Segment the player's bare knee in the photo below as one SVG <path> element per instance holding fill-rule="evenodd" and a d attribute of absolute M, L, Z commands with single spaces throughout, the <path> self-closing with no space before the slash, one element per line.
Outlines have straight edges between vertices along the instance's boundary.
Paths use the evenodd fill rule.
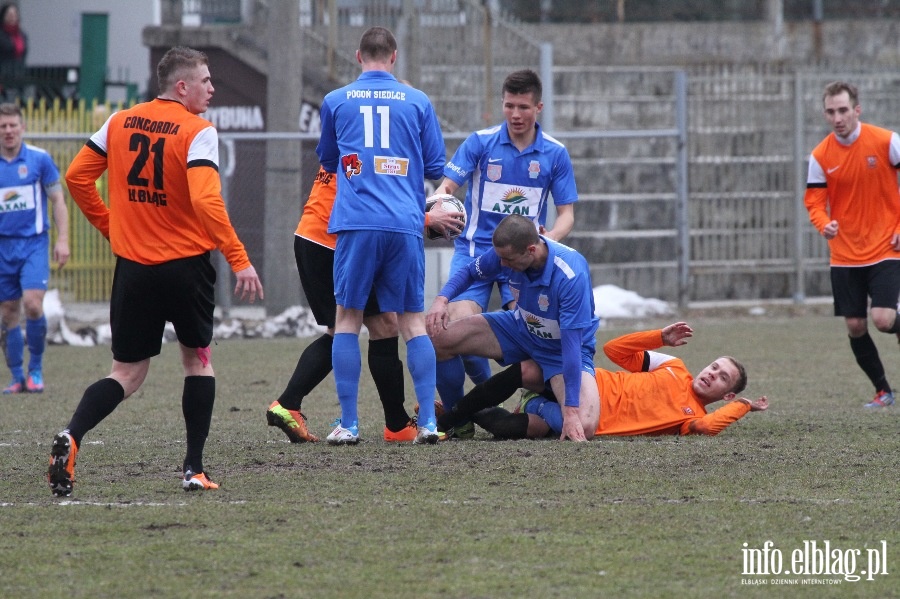
<path fill-rule="evenodd" d="M 865 335 L 867 331 L 867 326 L 868 320 L 865 318 L 846 318 L 845 321 L 849 336 L 852 337 L 859 337 Z"/>
<path fill-rule="evenodd" d="M 897 312 L 893 312 L 886 315 L 884 314 L 872 314 L 872 321 L 878 331 L 886 333 L 894 332 L 895 323 L 897 319 Z"/>
<path fill-rule="evenodd" d="M 536 392 L 541 392 L 545 386 L 543 376 L 543 372 L 540 366 L 532 360 L 526 360 L 521 363 L 522 381 L 523 387 Z"/>
<path fill-rule="evenodd" d="M 383 313 L 364 318 L 364 322 L 369 332 L 370 339 L 377 340 L 393 337 L 397 337 L 400 333 L 398 319 L 396 313 Z"/>

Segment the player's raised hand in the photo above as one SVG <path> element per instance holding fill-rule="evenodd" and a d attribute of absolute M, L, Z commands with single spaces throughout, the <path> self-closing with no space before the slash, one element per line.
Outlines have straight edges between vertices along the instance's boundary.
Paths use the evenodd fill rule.
<path fill-rule="evenodd" d="M 688 338 L 693 336 L 693 329 L 684 322 L 676 322 L 662 329 L 662 340 L 664 345 L 674 347 L 683 345 L 687 343 Z"/>

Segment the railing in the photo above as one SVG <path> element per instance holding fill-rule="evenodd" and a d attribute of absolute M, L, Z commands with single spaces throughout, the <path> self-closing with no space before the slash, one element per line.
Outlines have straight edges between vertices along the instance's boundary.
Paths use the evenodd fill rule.
<path fill-rule="evenodd" d="M 239 24 L 243 21 L 241 0 L 162 0 L 160 4 L 161 10 L 161 22 L 165 25 L 178 25 L 193 26 L 213 24 Z"/>
<path fill-rule="evenodd" d="M 35 67 L 7 68 L 0 71 L 0 101 L 15 101 L 25 99 L 37 100 L 42 99 L 47 100 L 76 98 L 78 88 L 79 66 L 39 66 Z"/>

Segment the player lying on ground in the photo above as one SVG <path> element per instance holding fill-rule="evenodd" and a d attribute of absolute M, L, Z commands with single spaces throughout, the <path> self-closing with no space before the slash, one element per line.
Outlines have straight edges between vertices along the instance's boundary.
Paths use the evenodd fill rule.
<path fill-rule="evenodd" d="M 747 380 L 745 368 L 731 356 L 719 357 L 694 377 L 690 373 L 682 360 L 653 350 L 663 346 L 682 346 L 694 332 L 685 322 L 676 322 L 662 329 L 632 333 L 615 339 L 604 345 L 604 352 L 612 361 L 626 370 L 617 372 L 596 368 L 596 378 L 601 404 L 601 413 L 596 435 L 689 435 L 694 434 L 715 435 L 751 411 L 764 411 L 769 407 L 766 396 L 753 400 L 736 396 L 745 389 Z M 543 409 L 555 400 L 548 389 L 526 399 L 515 414 L 497 406 L 522 386 L 537 392 L 541 388 L 543 379 L 537 364 L 527 361 L 497 374 L 487 382 L 472 389 L 453 409 L 439 417 L 439 428 L 445 430 L 470 418 L 497 437 L 512 439 L 545 437 L 551 430 L 558 431 L 560 423 L 553 418 L 555 411 Z M 729 402 L 715 411 L 707 414 L 707 406 L 718 401 Z"/>

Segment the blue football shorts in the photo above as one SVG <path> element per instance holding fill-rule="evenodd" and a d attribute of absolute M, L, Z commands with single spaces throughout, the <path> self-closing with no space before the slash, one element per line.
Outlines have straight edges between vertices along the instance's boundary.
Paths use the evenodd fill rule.
<path fill-rule="evenodd" d="M 339 232 L 334 261 L 335 302 L 345 308 L 364 310 L 370 294 L 374 290 L 380 309 L 384 312 L 424 312 L 424 241 L 422 237 L 393 231 L 353 230 Z"/>
<path fill-rule="evenodd" d="M 49 235 L 42 234 L 29 237 L 0 237 L 0 301 L 6 301 L 20 299 L 25 289 L 47 291 L 50 272 L 49 249 Z"/>
<path fill-rule="evenodd" d="M 560 342 L 556 349 L 548 349 L 534 343 L 532 335 L 525 330 L 521 323 L 516 310 L 496 311 L 483 314 L 499 342 L 503 355 L 500 365 L 504 366 L 530 359 L 534 360 L 542 369 L 544 381 L 548 381 L 554 376 L 562 373 L 563 368 L 562 357 L 562 346 Z M 595 376 L 595 367 L 593 363 L 595 348 L 582 345 L 581 352 L 581 370 Z"/>

